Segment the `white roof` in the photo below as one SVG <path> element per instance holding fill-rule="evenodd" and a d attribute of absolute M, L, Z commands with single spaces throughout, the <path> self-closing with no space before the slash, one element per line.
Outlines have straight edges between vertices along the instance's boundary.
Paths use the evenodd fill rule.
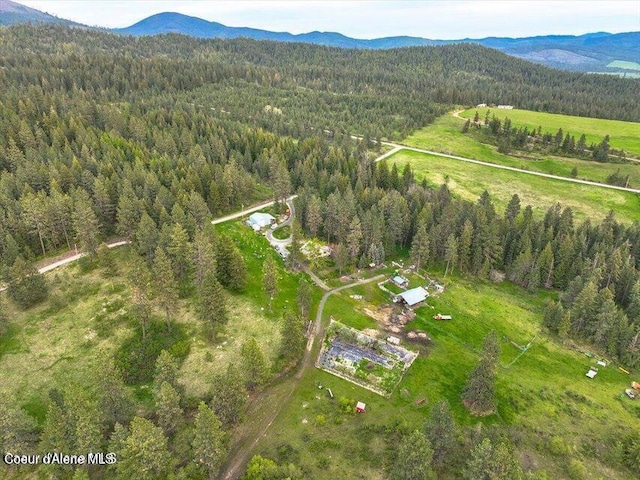
<path fill-rule="evenodd" d="M 598 372 L 595 370 L 592 369 L 587 372 L 586 376 L 590 378 L 594 378 Z"/>
<path fill-rule="evenodd" d="M 427 298 L 428 294 L 424 288 L 420 287 L 415 288 L 411 289 L 404 292 L 399 295 L 407 304 L 411 306 L 423 301 Z"/>
<path fill-rule="evenodd" d="M 358 400 L 356 407 L 358 409 L 362 409 L 363 411 L 366 407 L 366 404 L 362 402 L 359 402 Z"/>
<path fill-rule="evenodd" d="M 250 215 L 249 220 L 250 225 L 257 225 L 263 227 L 271 224 L 271 222 L 276 219 L 271 215 L 267 213 L 257 212 Z"/>

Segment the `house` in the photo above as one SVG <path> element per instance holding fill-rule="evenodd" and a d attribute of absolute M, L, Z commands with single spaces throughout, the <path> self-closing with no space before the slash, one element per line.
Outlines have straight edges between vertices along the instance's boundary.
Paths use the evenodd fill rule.
<path fill-rule="evenodd" d="M 270 225 L 275 222 L 275 218 L 271 215 L 267 213 L 257 212 L 252 214 L 251 214 L 247 222 L 247 224 L 251 227 L 256 231 L 257 231 L 265 227 Z"/>
<path fill-rule="evenodd" d="M 364 413 L 366 410 L 366 404 L 362 402 L 358 401 L 356 405 L 356 412 L 360 413 Z"/>
<path fill-rule="evenodd" d="M 399 275 L 397 275 L 392 278 L 392 280 L 393 282 L 400 287 L 407 287 L 409 283 L 408 279 L 405 278 Z"/>
<path fill-rule="evenodd" d="M 477 105 L 476 108 L 482 108 L 487 107 L 487 104 L 485 103 L 481 103 Z"/>
<path fill-rule="evenodd" d="M 423 287 L 417 287 L 406 291 L 398 295 L 398 299 L 406 304 L 411 307 L 423 301 L 428 297 L 428 293 Z"/>

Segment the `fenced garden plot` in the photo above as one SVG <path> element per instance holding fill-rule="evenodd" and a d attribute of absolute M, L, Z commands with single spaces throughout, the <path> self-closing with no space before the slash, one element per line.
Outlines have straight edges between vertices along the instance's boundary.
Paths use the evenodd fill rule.
<path fill-rule="evenodd" d="M 417 353 L 372 337 L 350 328 L 332 320 L 327 332 L 323 347 L 318 360 L 317 367 L 339 377 L 347 380 L 381 395 L 388 397 L 401 380 L 404 374 L 418 355 Z"/>

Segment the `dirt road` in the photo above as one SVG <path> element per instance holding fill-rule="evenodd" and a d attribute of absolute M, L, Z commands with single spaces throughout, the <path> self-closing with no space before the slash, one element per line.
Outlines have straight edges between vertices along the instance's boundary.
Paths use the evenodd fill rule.
<path fill-rule="evenodd" d="M 303 358 L 295 375 L 289 377 L 285 381 L 266 390 L 251 400 L 248 410 L 252 412 L 260 407 L 260 405 L 266 403 L 269 408 L 268 413 L 263 412 L 256 417 L 252 415 L 253 427 L 258 421 L 260 424 L 255 435 L 256 427 L 253 430 L 254 434 L 253 438 L 238 438 L 232 446 L 228 461 L 223 468 L 219 478 L 226 480 L 236 480 L 242 475 L 253 453 L 255 447 L 261 438 L 265 435 L 288 401 L 305 372 L 315 364 L 314 351 L 318 349 L 316 339 L 322 340 L 324 333 L 324 329 L 322 325 L 322 314 L 327 301 L 331 295 L 346 289 L 380 280 L 385 275 L 378 275 L 371 278 L 362 280 L 327 291 L 323 296 L 319 304 L 313 328 L 309 337 Z"/>

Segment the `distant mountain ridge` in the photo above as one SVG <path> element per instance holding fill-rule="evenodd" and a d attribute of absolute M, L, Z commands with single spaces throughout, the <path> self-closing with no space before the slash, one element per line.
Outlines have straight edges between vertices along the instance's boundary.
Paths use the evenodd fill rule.
<path fill-rule="evenodd" d="M 529 61 L 560 69 L 595 72 L 616 73 L 633 72 L 640 76 L 640 32 L 611 34 L 604 32 L 590 33 L 578 36 L 556 35 L 516 38 L 491 37 L 480 39 L 438 40 L 407 36 L 386 37 L 368 40 L 352 38 L 336 32 L 321 32 L 317 31 L 301 34 L 278 32 L 246 27 L 230 27 L 223 24 L 173 12 L 165 12 L 150 16 L 126 28 L 112 29 L 113 33 L 141 36 L 176 33 L 199 38 L 218 38 L 229 39 L 243 37 L 258 40 L 267 40 L 285 42 L 301 42 L 333 47 L 363 49 L 385 49 L 418 46 L 431 46 L 465 42 L 480 44 Z M 24 6 L 10 0 L 0 0 L 0 25 L 31 22 L 53 22 L 79 26 L 79 24 L 55 17 Z M 614 66 L 608 66 L 615 61 L 619 62 Z"/>
<path fill-rule="evenodd" d="M 9 0 L 0 0 L 0 26 L 6 26 L 23 23 L 56 23 L 70 25 L 81 25 L 69 20 L 59 18 L 40 11 Z"/>

